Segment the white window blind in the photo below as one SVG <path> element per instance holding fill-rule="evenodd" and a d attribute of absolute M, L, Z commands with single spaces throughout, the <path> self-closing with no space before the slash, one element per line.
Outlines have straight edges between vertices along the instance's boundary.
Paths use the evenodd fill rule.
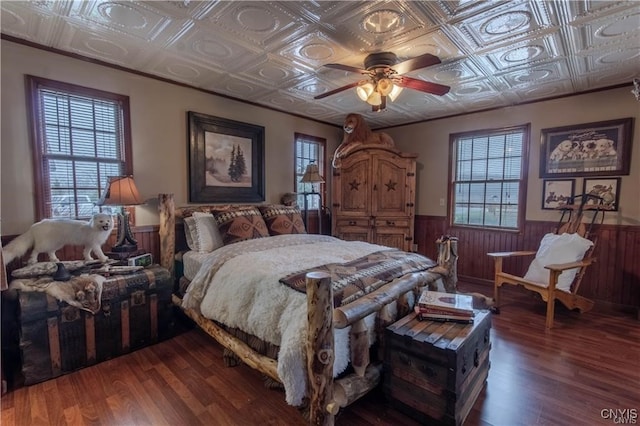
<path fill-rule="evenodd" d="M 528 133 L 528 125 L 507 130 L 498 130 L 459 135 L 453 135 L 454 152 L 453 199 L 453 224 L 494 228 L 519 229 L 524 200 L 521 194 L 524 183 L 524 151 Z"/>
<path fill-rule="evenodd" d="M 130 174 L 126 165 L 125 144 L 125 127 L 123 103 L 119 95 L 101 97 L 100 92 L 87 89 L 88 94 L 83 94 L 83 88 L 65 84 L 57 88 L 55 82 L 39 80 L 34 83 L 36 100 L 33 111 L 34 126 L 37 130 L 36 139 L 36 161 L 40 166 L 39 175 L 41 183 L 40 202 L 41 216 L 56 218 L 87 218 L 102 209 L 95 205 L 105 187 L 109 177 Z"/>

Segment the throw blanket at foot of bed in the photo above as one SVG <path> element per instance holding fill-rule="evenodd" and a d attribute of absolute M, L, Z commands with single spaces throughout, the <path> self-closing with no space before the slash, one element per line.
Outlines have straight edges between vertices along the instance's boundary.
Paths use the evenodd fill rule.
<path fill-rule="evenodd" d="M 373 253 L 350 262 L 329 264 L 295 273 L 281 279 L 279 281 L 302 293 L 306 293 L 306 274 L 313 272 L 321 272 L 329 274 L 332 282 L 334 307 L 345 305 L 379 288 L 386 283 L 409 273 L 427 270 L 437 265 L 434 261 L 416 253 L 409 253 L 398 250 L 386 250 Z"/>

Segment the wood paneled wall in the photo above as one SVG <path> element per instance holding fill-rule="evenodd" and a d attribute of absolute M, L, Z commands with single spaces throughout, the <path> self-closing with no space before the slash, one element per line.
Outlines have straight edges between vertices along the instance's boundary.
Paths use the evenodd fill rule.
<path fill-rule="evenodd" d="M 466 279 L 481 281 L 492 285 L 494 271 L 493 262 L 485 253 L 492 252 L 526 250 L 536 250 L 544 234 L 553 231 L 558 223 L 553 222 L 527 221 L 523 233 L 478 230 L 469 228 L 449 227 L 447 217 L 433 216 L 416 216 L 415 235 L 419 252 L 435 259 L 437 255 L 435 241 L 442 235 L 449 235 L 459 237 L 459 250 L 458 273 Z M 594 225 L 592 233 L 598 237 L 594 254 L 598 261 L 588 268 L 582 281 L 579 294 L 592 299 L 613 304 L 639 307 L 640 303 L 640 226 Z M 516 274 L 525 274 L 532 257 L 506 260 L 504 266 L 507 271 Z"/>

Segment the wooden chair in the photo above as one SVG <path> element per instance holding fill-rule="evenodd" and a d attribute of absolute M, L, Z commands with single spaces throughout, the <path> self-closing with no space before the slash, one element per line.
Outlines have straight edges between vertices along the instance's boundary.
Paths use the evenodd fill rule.
<path fill-rule="evenodd" d="M 591 235 L 592 226 L 600 215 L 600 224 L 604 219 L 604 212 L 612 208 L 603 204 L 603 199 L 594 195 L 584 194 L 571 198 L 568 204 L 557 208 L 562 211 L 562 216 L 554 233 L 560 235 L 564 233 L 576 233 L 580 236 L 591 240 L 593 244 L 585 254 L 582 260 L 569 263 L 543 265 L 550 271 L 548 283 L 533 282 L 526 279 L 503 271 L 503 259 L 518 256 L 536 255 L 537 251 L 523 251 L 488 253 L 488 255 L 494 258 L 495 266 L 494 290 L 495 306 L 497 309 L 500 304 L 500 289 L 504 284 L 519 285 L 540 295 L 547 304 L 545 327 L 549 329 L 553 327 L 555 301 L 558 300 L 571 310 L 577 309 L 581 312 L 587 312 L 594 306 L 594 302 L 577 294 L 583 276 L 588 266 L 597 260 L 592 255 L 597 242 L 597 237 Z M 558 279 L 562 272 L 577 268 L 578 271 L 571 285 L 569 292 L 557 289 Z M 592 217 L 587 225 L 583 221 L 586 212 L 592 212 Z M 579 199 L 578 205 L 574 202 Z M 568 213 L 568 219 L 564 220 Z"/>

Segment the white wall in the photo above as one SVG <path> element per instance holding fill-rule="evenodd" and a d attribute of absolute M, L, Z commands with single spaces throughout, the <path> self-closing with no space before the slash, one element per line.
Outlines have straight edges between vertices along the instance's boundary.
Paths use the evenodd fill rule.
<path fill-rule="evenodd" d="M 630 87 L 597 92 L 519 106 L 508 107 L 495 110 L 394 128 L 386 130 L 394 139 L 401 150 L 418 153 L 417 213 L 421 215 L 446 216 L 448 199 L 449 135 L 453 133 L 526 124 L 531 122 L 531 134 L 529 156 L 526 219 L 556 221 L 559 217 L 557 211 L 541 210 L 543 181 L 539 176 L 541 129 L 630 117 L 634 117 L 633 143 L 631 157 L 631 173 L 627 176 L 622 176 L 619 211 L 606 213 L 606 223 L 615 224 L 640 225 L 640 104 L 630 92 Z M 581 193 L 583 178 L 576 178 L 575 194 Z M 444 206 L 440 206 L 440 198 L 445 200 Z"/>
<path fill-rule="evenodd" d="M 2 40 L 0 44 L 2 58 L 1 81 L 1 154 L 0 211 L 2 235 L 17 234 L 24 231 L 35 221 L 34 192 L 31 145 L 28 134 L 24 76 L 28 74 L 130 96 L 134 174 L 141 196 L 151 200 L 147 206 L 136 207 L 136 225 L 158 224 L 157 206 L 154 202 L 159 192 L 174 193 L 176 205 L 186 205 L 188 197 L 188 155 L 187 110 L 263 126 L 265 131 L 266 202 L 279 202 L 281 195 L 294 190 L 293 165 L 295 132 L 326 138 L 328 143 L 327 152 L 329 156 L 342 139 L 341 129 L 328 125 L 171 84 L 10 42 Z"/>

